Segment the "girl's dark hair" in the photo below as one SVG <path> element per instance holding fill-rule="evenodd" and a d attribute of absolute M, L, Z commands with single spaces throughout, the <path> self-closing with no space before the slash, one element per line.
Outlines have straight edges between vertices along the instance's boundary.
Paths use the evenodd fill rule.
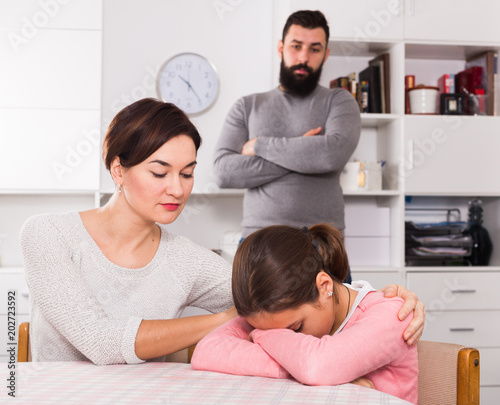
<path fill-rule="evenodd" d="M 321 28 L 324 30 L 326 39 L 326 46 L 328 46 L 329 36 L 329 27 L 326 19 L 324 15 L 321 11 L 304 10 L 300 10 L 295 12 L 289 16 L 287 20 L 283 29 L 282 37 L 283 43 L 285 40 L 285 38 L 292 24 L 293 25 L 297 25 L 308 29 Z"/>
<path fill-rule="evenodd" d="M 316 285 L 316 276 L 322 269 L 336 282 L 340 283 L 346 278 L 348 271 L 348 261 L 340 232 L 328 224 L 318 224 L 302 230 L 289 226 L 278 225 L 267 227 L 255 232 L 244 239 L 238 248 L 233 263 L 232 286 L 233 299 L 239 315 L 247 316 L 262 312 L 272 313 L 296 307 L 306 303 L 315 303 L 320 293 Z"/>
<path fill-rule="evenodd" d="M 146 98 L 135 102 L 121 110 L 114 118 L 110 124 L 104 140 L 103 149 L 103 157 L 106 168 L 110 171 L 110 166 L 114 158 L 118 156 L 123 167 L 129 168 L 142 162 L 169 140 L 180 135 L 188 135 L 193 141 L 197 151 L 201 144 L 201 138 L 196 128 L 187 117 L 185 113 L 173 104 L 164 102 L 151 98 Z"/>

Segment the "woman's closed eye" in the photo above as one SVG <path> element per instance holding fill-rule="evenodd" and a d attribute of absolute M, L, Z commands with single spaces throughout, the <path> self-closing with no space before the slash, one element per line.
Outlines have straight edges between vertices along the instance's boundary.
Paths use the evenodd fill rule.
<path fill-rule="evenodd" d="M 180 174 L 183 178 L 187 179 L 191 179 L 195 176 L 194 175 L 193 173 L 182 173 Z M 168 174 L 166 173 L 160 174 L 160 173 L 151 172 L 155 178 L 163 178 Z"/>

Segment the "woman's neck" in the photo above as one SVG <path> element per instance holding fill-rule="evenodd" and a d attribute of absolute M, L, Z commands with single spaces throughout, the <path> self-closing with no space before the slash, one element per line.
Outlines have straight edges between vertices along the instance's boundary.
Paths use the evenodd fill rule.
<path fill-rule="evenodd" d="M 147 221 L 139 217 L 117 201 L 117 196 L 113 195 L 109 202 L 104 206 L 93 210 L 82 212 L 81 215 L 82 220 L 89 233 L 105 256 L 112 262 L 122 267 L 133 268 L 144 267 L 154 256 L 158 248 L 161 235 L 161 231 L 156 223 L 152 221 Z"/>

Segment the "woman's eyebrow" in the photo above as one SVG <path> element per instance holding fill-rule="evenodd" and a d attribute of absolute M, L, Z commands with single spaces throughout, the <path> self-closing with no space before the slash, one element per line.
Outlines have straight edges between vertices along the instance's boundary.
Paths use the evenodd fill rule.
<path fill-rule="evenodd" d="M 152 161 L 151 160 L 150 164 L 155 163 L 157 163 L 165 167 L 172 167 L 170 163 L 160 160 L 157 159 Z M 186 165 L 184 168 L 187 168 L 193 166 L 197 164 L 197 161 L 193 161 Z"/>

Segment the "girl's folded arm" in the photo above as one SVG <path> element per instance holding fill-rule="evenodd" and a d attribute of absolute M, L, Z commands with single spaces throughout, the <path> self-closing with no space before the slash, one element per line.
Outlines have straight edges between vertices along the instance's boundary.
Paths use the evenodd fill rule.
<path fill-rule="evenodd" d="M 276 378 L 285 378 L 289 377 L 289 373 L 283 368 L 258 345 L 249 341 L 248 336 L 253 329 L 242 317 L 237 317 L 218 328 L 203 338 L 197 345 L 192 358 L 191 363 L 193 368 L 199 370 L 207 370 L 239 375 L 247 375 Z"/>
<path fill-rule="evenodd" d="M 320 339 L 310 335 L 300 334 L 288 329 L 256 330 L 252 333 L 253 340 L 257 343 L 285 369 L 296 379 L 302 383 L 310 385 L 336 385 L 346 383 L 384 366 L 396 359 L 402 358 L 407 350 L 411 350 L 402 337 L 403 332 L 410 320 L 398 321 L 397 313 L 401 305 L 399 299 L 381 304 L 377 304 L 369 308 L 367 312 L 362 315 L 363 319 L 349 328 L 333 336 L 326 335 Z"/>

